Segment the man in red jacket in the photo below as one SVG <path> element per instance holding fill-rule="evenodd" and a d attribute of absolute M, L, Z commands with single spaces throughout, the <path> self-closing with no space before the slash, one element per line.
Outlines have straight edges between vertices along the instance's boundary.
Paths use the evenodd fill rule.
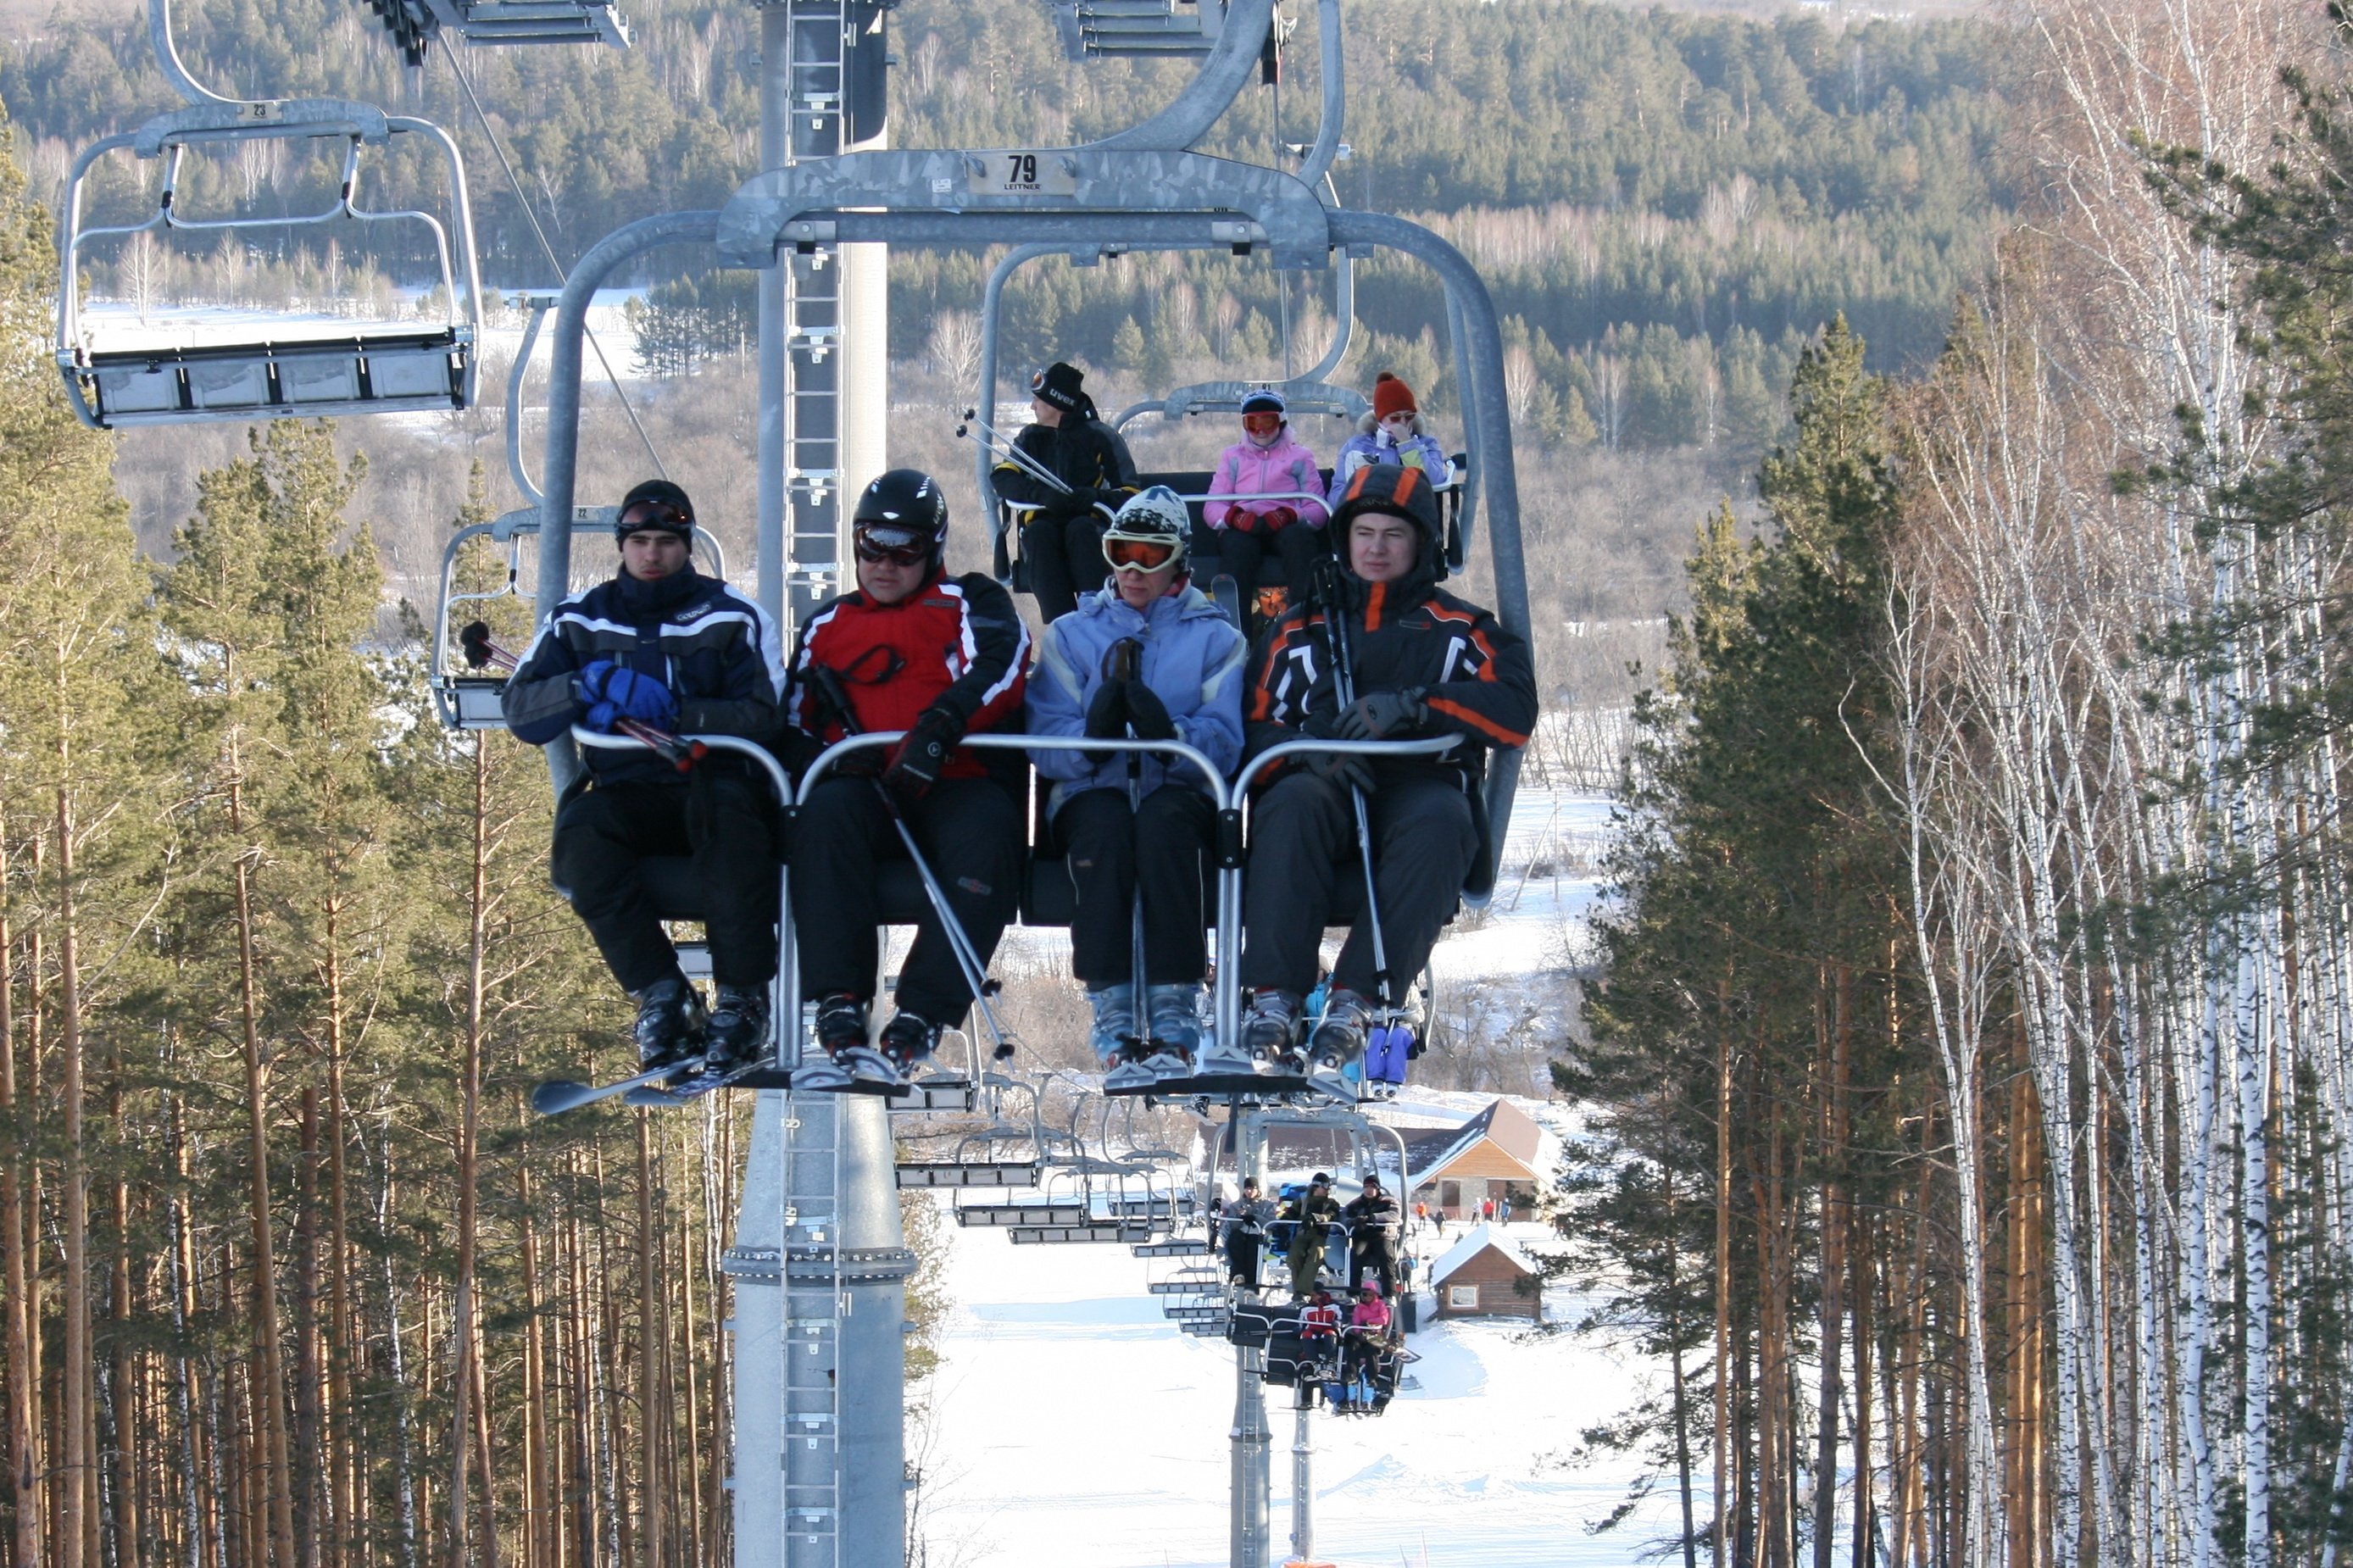
<path fill-rule="evenodd" d="M 847 1088 L 841 1069 L 875 1082 L 894 1083 L 965 1015 L 974 995 L 935 913 L 927 909 L 900 973 L 894 1015 L 881 1032 L 878 1054 L 867 1048 L 879 960 L 878 864 L 906 854 L 892 816 L 906 821 L 983 966 L 1017 907 L 1023 848 L 1021 754 L 960 749 L 968 731 L 1019 728 L 1029 638 L 1008 594 L 986 574 L 947 576 L 942 564 L 948 511 L 936 482 L 915 469 L 886 472 L 862 494 L 852 519 L 858 588 L 818 607 L 803 627 L 786 687 L 784 754 L 801 769 L 824 747 L 854 731 L 905 731 L 896 747 L 855 753 L 813 789 L 796 823 L 790 884 L 804 998 L 817 1001 L 816 1042 L 839 1064 L 811 1062 L 807 1088 Z"/>

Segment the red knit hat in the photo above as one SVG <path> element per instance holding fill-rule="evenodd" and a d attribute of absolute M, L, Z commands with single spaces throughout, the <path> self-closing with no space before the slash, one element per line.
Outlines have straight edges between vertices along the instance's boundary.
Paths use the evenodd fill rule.
<path fill-rule="evenodd" d="M 1413 391 L 1408 384 L 1391 373 L 1382 372 L 1377 375 L 1372 395 L 1372 408 L 1377 419 L 1385 419 L 1398 412 L 1418 413 L 1418 406 Z"/>

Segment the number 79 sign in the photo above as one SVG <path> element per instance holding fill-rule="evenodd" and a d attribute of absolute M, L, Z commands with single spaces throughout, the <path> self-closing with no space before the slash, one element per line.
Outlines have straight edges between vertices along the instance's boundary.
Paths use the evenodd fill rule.
<path fill-rule="evenodd" d="M 997 150 L 974 155 L 969 161 L 971 190 L 976 195 L 1073 195 L 1076 192 L 1077 178 L 1066 150 Z"/>

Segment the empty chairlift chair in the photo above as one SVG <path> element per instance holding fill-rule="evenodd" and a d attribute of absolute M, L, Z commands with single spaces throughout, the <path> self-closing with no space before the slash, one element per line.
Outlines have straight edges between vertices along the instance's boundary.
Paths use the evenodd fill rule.
<path fill-rule="evenodd" d="M 71 165 L 66 194 L 57 359 L 79 417 L 94 427 L 403 411 L 447 412 L 469 407 L 475 394 L 480 285 L 462 163 L 454 141 L 431 122 L 341 100 L 195 103 L 92 144 Z M 179 233 L 216 232 L 235 244 L 252 232 L 307 229 L 338 240 L 422 235 L 438 270 L 439 319 L 365 321 L 320 313 L 238 311 L 216 321 L 149 319 L 143 312 L 84 308 L 84 273 L 96 240 L 127 246 Z M 188 155 L 241 143 L 323 142 L 338 148 L 341 171 L 333 195 L 307 213 L 196 217 L 182 208 L 180 190 Z M 360 204 L 363 155 L 382 156 L 398 139 L 414 139 L 436 151 L 446 179 L 446 210 L 375 210 Z M 123 152 L 163 163 L 162 182 L 149 215 L 138 222 L 90 225 L 84 211 L 93 164 L 109 154 Z M 357 247 L 359 255 L 398 253 L 378 246 Z"/>

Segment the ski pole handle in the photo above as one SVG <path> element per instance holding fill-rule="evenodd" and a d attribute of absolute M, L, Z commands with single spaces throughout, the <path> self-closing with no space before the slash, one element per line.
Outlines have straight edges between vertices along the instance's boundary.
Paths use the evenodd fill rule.
<path fill-rule="evenodd" d="M 491 666 L 512 673 L 521 665 L 518 657 L 491 640 L 487 623 L 478 620 L 468 624 L 459 633 L 460 647 L 469 667 L 478 668 Z"/>

